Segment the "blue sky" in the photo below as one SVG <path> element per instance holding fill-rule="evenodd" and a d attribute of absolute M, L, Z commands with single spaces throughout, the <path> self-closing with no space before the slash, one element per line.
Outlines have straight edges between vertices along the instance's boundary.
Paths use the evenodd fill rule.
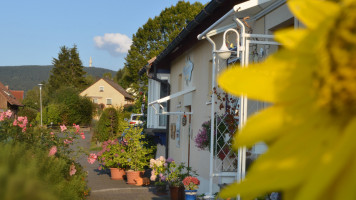
<path fill-rule="evenodd" d="M 99 67 L 110 69 L 116 71 L 123 67 L 125 57 L 131 41 L 132 37 L 140 27 L 146 23 L 149 18 L 154 18 L 165 8 L 176 4 L 179 0 L 64 0 L 4 0 L 0 2 L 0 66 L 31 65 L 48 65 L 52 64 L 52 59 L 57 57 L 61 46 L 71 47 L 76 44 L 82 61 L 84 66 L 89 66 L 89 60 L 92 56 L 92 66 Z M 204 4 L 211 0 L 197 0 Z M 190 0 L 190 2 L 195 2 L 195 0 Z"/>

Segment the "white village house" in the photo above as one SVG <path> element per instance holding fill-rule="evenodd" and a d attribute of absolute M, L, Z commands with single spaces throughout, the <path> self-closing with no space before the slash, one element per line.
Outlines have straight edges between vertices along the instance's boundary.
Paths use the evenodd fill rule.
<path fill-rule="evenodd" d="M 216 75 L 229 65 L 235 63 L 240 63 L 242 67 L 246 67 L 249 63 L 262 61 L 267 56 L 277 50 L 279 44 L 273 41 L 273 32 L 283 28 L 301 26 L 289 11 L 285 0 L 252 0 L 248 1 L 234 0 L 212 0 L 180 34 L 167 47 L 162 53 L 148 63 L 141 71 L 141 75 L 149 75 L 148 91 L 147 130 L 152 133 L 159 134 L 163 141 L 159 151 L 160 155 L 172 158 L 178 162 L 184 162 L 198 172 L 201 183 L 198 192 L 210 196 L 219 191 L 221 184 L 235 181 L 243 178 L 248 164 L 259 155 L 263 153 L 267 147 L 261 143 L 248 150 L 242 149 L 237 153 L 231 152 L 229 148 L 231 141 L 231 135 L 234 131 L 228 128 L 230 123 L 236 128 L 241 128 L 249 116 L 268 105 L 263 102 L 253 101 L 243 97 L 224 96 L 220 89 L 216 89 Z M 195 139 L 202 128 L 202 124 L 214 118 L 216 123 L 210 121 L 208 126 L 212 127 L 211 136 L 217 146 L 212 143 L 210 148 L 217 151 L 201 150 L 196 147 Z M 235 115 L 231 123 L 226 120 L 226 112 Z"/>

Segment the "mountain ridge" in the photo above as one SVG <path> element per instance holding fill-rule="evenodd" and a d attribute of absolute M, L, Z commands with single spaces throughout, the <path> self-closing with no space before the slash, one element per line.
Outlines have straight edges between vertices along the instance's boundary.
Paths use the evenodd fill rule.
<path fill-rule="evenodd" d="M 20 66 L 0 66 L 0 81 L 5 85 L 9 85 L 9 89 L 14 90 L 24 90 L 25 92 L 32 89 L 35 86 L 44 81 L 47 82 L 49 78 L 53 65 L 22 65 Z M 86 71 L 87 75 L 91 75 L 94 77 L 102 77 L 104 73 L 111 73 L 113 78 L 115 76 L 116 72 L 112 70 L 96 67 L 84 67 L 84 71 Z"/>

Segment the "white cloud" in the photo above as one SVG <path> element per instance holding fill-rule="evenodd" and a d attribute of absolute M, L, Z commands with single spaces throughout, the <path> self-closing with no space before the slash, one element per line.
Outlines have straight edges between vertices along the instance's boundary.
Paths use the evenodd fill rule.
<path fill-rule="evenodd" d="M 94 38 L 95 46 L 100 49 L 106 50 L 107 51 L 114 56 L 119 56 L 123 54 L 126 54 L 130 48 L 131 44 L 132 44 L 132 40 L 126 35 L 118 33 L 107 33 L 103 35 L 105 36 L 95 36 Z"/>

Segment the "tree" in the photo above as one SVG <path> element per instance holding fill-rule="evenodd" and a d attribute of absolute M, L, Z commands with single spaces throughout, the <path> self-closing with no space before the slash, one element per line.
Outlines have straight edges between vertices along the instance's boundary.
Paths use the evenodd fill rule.
<path fill-rule="evenodd" d="M 133 35 L 133 42 L 129 51 L 125 59 L 126 60 L 124 68 L 116 73 L 116 77 L 120 85 L 126 88 L 130 87 L 138 91 L 139 85 L 139 80 L 138 73 L 139 69 L 145 65 L 147 61 L 162 52 L 164 49 L 179 33 L 203 8 L 202 4 L 198 2 L 191 4 L 188 2 L 180 1 L 175 5 L 162 11 L 159 16 L 157 16 L 153 19 L 150 18 L 143 27 L 139 28 L 135 35 Z M 141 77 L 146 84 L 147 82 L 147 77 Z"/>
<path fill-rule="evenodd" d="M 36 110 L 39 111 L 40 111 L 40 91 L 39 86 L 36 86 L 32 89 L 26 92 L 26 95 L 22 102 L 25 106 Z M 43 108 L 47 105 L 49 101 L 48 92 L 48 84 L 47 84 L 44 82 L 42 82 L 43 86 L 42 87 L 42 93 L 41 91 L 42 99 L 42 104 Z"/>
<path fill-rule="evenodd" d="M 95 137 L 98 141 L 102 142 L 114 137 L 117 133 L 118 129 L 118 113 L 116 109 L 111 107 L 109 107 L 104 110 L 98 122 L 97 127 L 95 131 Z"/>
<path fill-rule="evenodd" d="M 64 86 L 72 86 L 79 89 L 83 89 L 87 86 L 85 77 L 83 76 L 87 73 L 83 69 L 82 63 L 79 57 L 79 52 L 78 54 L 76 44 L 72 48 L 68 48 L 65 46 L 60 47 L 60 53 L 58 54 L 58 58 L 53 58 L 52 64 L 53 62 L 54 67 L 51 71 L 51 76 L 50 74 L 49 82 L 50 92 L 52 93 L 56 90 Z"/>

